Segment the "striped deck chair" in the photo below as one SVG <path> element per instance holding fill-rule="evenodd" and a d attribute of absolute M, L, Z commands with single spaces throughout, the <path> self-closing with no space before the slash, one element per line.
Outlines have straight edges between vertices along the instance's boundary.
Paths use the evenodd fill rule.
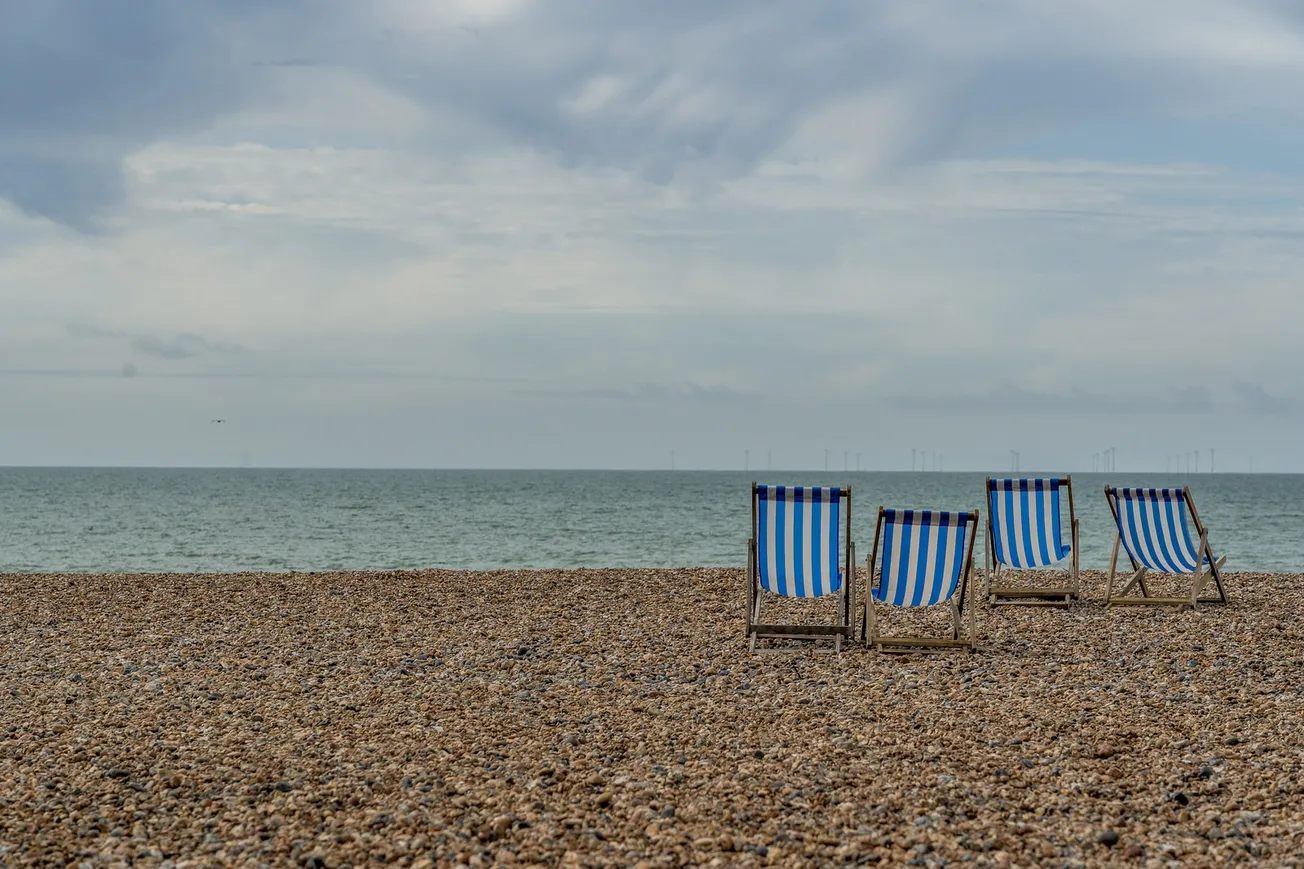
<path fill-rule="evenodd" d="M 1106 486 L 1105 493 L 1117 528 L 1108 577 L 1107 605 L 1188 605 L 1194 608 L 1197 603 L 1228 603 L 1222 580 L 1222 569 L 1226 557 L 1215 558 L 1209 544 L 1207 529 L 1202 525 L 1188 488 L 1118 488 Z M 1178 597 L 1150 596 L 1145 580 L 1148 571 L 1177 575 L 1192 574 L 1190 596 Z M 1124 549 L 1132 564 L 1133 573 L 1121 591 L 1115 596 L 1113 589 L 1120 546 Z M 1216 597 L 1200 596 L 1211 580 L 1216 590 Z M 1137 586 L 1141 596 L 1127 596 Z M 1190 534 L 1193 527 L 1199 540 L 1193 542 Z"/>
<path fill-rule="evenodd" d="M 851 615 L 854 601 L 854 581 L 849 579 L 855 559 L 850 530 L 851 512 L 851 488 L 758 485 L 752 482 L 752 535 L 748 547 L 748 576 L 749 586 L 747 630 L 750 651 L 755 651 L 757 639 L 833 640 L 834 651 L 841 652 L 843 639 L 852 639 Z M 837 595 L 839 599 L 833 624 L 789 624 L 761 623 L 761 604 L 765 593 L 791 598 L 813 598 Z"/>
<path fill-rule="evenodd" d="M 961 639 L 961 621 L 971 574 L 973 550 L 980 512 L 950 512 L 886 509 L 880 507 L 873 548 L 868 560 L 869 572 L 862 637 L 880 651 L 909 651 L 911 647 L 930 648 L 973 648 L 975 644 L 974 608 L 970 605 L 968 639 Z M 902 607 L 921 607 L 947 603 L 953 620 L 950 638 L 887 637 L 877 634 L 876 602 Z M 882 556 L 877 586 L 873 583 L 881 543 Z"/>
<path fill-rule="evenodd" d="M 1078 521 L 1075 515 L 1071 479 L 1067 476 L 1063 478 L 1035 479 L 987 479 L 988 504 L 986 562 L 986 595 L 992 605 L 1018 604 L 1066 607 L 1079 596 Z M 1050 567 L 1060 562 L 1070 556 L 1067 584 L 1050 587 L 1000 585 L 1002 568 L 1027 570 Z M 1066 499 L 1069 517 L 1070 543 L 1064 543 L 1062 531 L 1062 506 Z"/>

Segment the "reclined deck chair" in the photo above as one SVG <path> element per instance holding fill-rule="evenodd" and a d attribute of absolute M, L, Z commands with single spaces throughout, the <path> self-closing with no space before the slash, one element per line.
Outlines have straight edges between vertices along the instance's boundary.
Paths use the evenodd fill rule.
<path fill-rule="evenodd" d="M 851 488 L 761 486 L 752 482 L 752 534 L 748 548 L 748 573 L 749 589 L 747 619 L 749 650 L 755 652 L 758 639 L 832 640 L 836 653 L 841 651 L 843 640 L 852 638 L 851 616 L 854 602 L 854 545 L 851 541 Z M 778 624 L 761 622 L 761 609 L 764 592 L 788 598 L 811 598 L 838 595 L 837 611 L 832 624 Z M 839 565 L 840 529 L 842 534 L 844 560 Z M 847 503 L 843 514 L 842 500 Z"/>
<path fill-rule="evenodd" d="M 1078 521 L 1075 517 L 1071 478 L 1039 479 L 987 479 L 988 506 L 986 560 L 986 595 L 992 605 L 1016 605 L 1067 606 L 1079 596 Z M 1023 570 L 1050 567 L 1066 558 L 1071 556 L 1066 583 L 1052 587 L 1000 585 L 1002 568 Z M 1064 544 L 1062 534 L 1062 493 L 1066 494 L 1069 515 L 1070 543 Z"/>
<path fill-rule="evenodd" d="M 1215 558 L 1209 544 L 1207 529 L 1202 525 L 1191 498 L 1189 488 L 1118 488 L 1106 486 L 1105 492 L 1117 529 L 1108 576 L 1107 605 L 1188 605 L 1194 608 L 1197 603 L 1227 603 L 1228 599 L 1222 581 L 1221 570 L 1226 558 Z M 1150 596 L 1145 579 L 1148 571 L 1177 575 L 1193 574 L 1190 595 L 1183 597 Z M 1115 596 L 1113 588 L 1120 546 L 1125 550 L 1132 564 L 1133 573 L 1121 591 Z M 1217 597 L 1200 597 L 1211 579 L 1217 592 Z M 1192 525 L 1198 536 L 1198 542 L 1193 543 L 1190 533 Z M 1134 587 L 1140 587 L 1141 596 L 1128 596 Z"/>
<path fill-rule="evenodd" d="M 868 560 L 868 574 L 862 637 L 880 651 L 908 651 L 912 648 L 975 648 L 974 608 L 970 605 L 968 637 L 961 640 L 961 621 L 972 568 L 972 556 L 980 512 L 950 512 L 886 509 L 880 507 L 873 548 Z M 878 635 L 875 602 L 901 607 L 922 607 L 945 603 L 950 606 L 952 626 L 950 638 L 890 637 Z M 881 548 L 882 555 L 878 585 L 874 587 L 875 565 Z"/>

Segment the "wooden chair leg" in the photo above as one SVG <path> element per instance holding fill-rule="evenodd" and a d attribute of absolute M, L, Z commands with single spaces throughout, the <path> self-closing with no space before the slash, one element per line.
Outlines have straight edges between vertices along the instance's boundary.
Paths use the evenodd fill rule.
<path fill-rule="evenodd" d="M 1117 563 L 1121 538 L 1120 536 L 1116 536 L 1112 549 L 1107 578 L 1107 582 L 1106 599 L 1105 603 L 1108 608 L 1113 598 L 1113 582 L 1116 575 Z"/>
<path fill-rule="evenodd" d="M 1127 596 L 1134 586 L 1140 584 L 1143 596 L 1149 596 L 1144 584 L 1144 579 L 1147 569 L 1143 566 L 1135 572 L 1124 587 L 1117 596 L 1122 597 Z"/>

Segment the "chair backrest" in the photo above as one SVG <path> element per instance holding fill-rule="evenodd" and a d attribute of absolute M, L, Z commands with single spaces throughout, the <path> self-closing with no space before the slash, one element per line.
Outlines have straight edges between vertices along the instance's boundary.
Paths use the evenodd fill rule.
<path fill-rule="evenodd" d="M 1167 488 L 1123 488 L 1107 487 L 1106 491 L 1122 543 L 1134 562 L 1153 570 L 1176 574 L 1195 572 L 1199 559 L 1196 544 L 1192 541 L 1188 521 L 1187 495 L 1183 489 Z"/>
<path fill-rule="evenodd" d="M 1068 482 L 1060 479 L 992 479 L 988 478 L 989 521 L 992 534 L 992 543 L 997 561 L 1012 568 L 1032 568 L 1048 566 L 1061 560 L 1069 554 L 1071 547 L 1062 542 L 1060 488 Z"/>
<path fill-rule="evenodd" d="M 881 579 L 873 594 L 877 600 L 899 606 L 928 606 L 948 600 L 955 594 L 967 556 L 966 535 L 977 517 L 975 513 L 885 509 L 881 519 Z"/>
<path fill-rule="evenodd" d="M 757 503 L 757 564 L 762 587 L 771 592 L 790 597 L 818 597 L 837 593 L 841 590 L 843 578 L 839 565 L 839 542 L 842 490 L 835 487 L 817 487 L 756 485 L 755 492 Z"/>

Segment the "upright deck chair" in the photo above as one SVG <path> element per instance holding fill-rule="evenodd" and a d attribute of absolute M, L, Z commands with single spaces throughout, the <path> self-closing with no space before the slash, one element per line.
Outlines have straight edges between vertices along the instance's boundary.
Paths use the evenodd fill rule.
<path fill-rule="evenodd" d="M 1075 517 L 1071 477 L 1040 479 L 987 479 L 988 503 L 986 561 L 986 594 L 991 605 L 1012 605 L 1067 606 L 1079 596 L 1078 521 Z M 1002 569 L 1037 569 L 1055 565 L 1070 556 L 1066 583 L 1054 586 L 1018 586 L 1000 585 Z M 1064 543 L 1062 533 L 1062 500 L 1067 500 L 1070 534 L 1070 543 Z"/>
<path fill-rule="evenodd" d="M 961 622 L 972 569 L 973 550 L 980 512 L 947 512 L 887 509 L 880 507 L 872 552 L 869 557 L 864 620 L 862 624 L 862 638 L 880 651 L 908 651 L 914 648 L 973 648 L 975 644 L 974 608 L 969 606 L 969 626 L 967 639 L 961 639 Z M 875 607 L 878 602 L 900 607 L 921 607 L 947 603 L 951 610 L 952 628 L 950 638 L 890 637 L 878 635 Z M 881 550 L 882 557 L 877 586 L 874 585 L 876 561 Z"/>
<path fill-rule="evenodd" d="M 1215 558 L 1209 544 L 1207 530 L 1200 521 L 1188 488 L 1118 488 L 1106 486 L 1105 493 L 1116 524 L 1117 533 L 1112 552 L 1108 577 L 1107 605 L 1188 605 L 1194 608 L 1197 603 L 1228 603 L 1221 573 L 1225 557 Z M 1145 577 L 1149 571 L 1177 575 L 1192 574 L 1190 596 L 1178 597 L 1150 596 Z M 1132 564 L 1133 573 L 1117 596 L 1113 590 L 1120 547 L 1124 549 Z M 1202 598 L 1202 593 L 1211 581 L 1218 595 Z M 1139 587 L 1141 596 L 1129 596 L 1129 592 Z M 1193 527 L 1199 540 L 1193 542 L 1190 533 Z"/>
<path fill-rule="evenodd" d="M 851 620 L 854 602 L 854 545 L 851 541 L 851 488 L 758 485 L 752 482 L 752 534 L 748 547 L 748 575 L 749 587 L 747 625 L 750 651 L 755 652 L 758 639 L 832 640 L 835 652 L 840 652 L 844 638 L 849 641 L 854 636 Z M 832 624 L 778 624 L 761 622 L 762 599 L 765 592 L 794 599 L 838 595 L 837 611 Z M 839 564 L 840 548 L 843 559 Z"/>

